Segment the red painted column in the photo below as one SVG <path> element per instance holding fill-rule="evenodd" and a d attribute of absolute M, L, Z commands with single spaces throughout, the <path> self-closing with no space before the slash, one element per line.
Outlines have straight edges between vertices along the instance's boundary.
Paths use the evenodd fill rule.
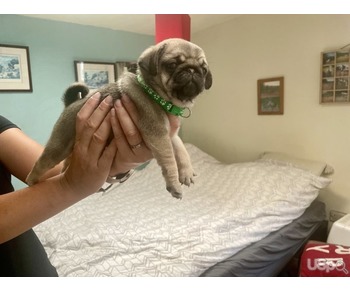
<path fill-rule="evenodd" d="M 190 27 L 191 23 L 189 14 L 155 14 L 155 42 L 158 43 L 165 39 L 172 38 L 182 38 L 186 40 L 190 41 L 190 36 L 191 32 Z"/>

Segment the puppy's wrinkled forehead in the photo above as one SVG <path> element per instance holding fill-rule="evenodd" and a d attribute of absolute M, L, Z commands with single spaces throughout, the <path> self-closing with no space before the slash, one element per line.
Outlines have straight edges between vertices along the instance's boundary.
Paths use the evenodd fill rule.
<path fill-rule="evenodd" d="M 176 59 L 182 62 L 189 59 L 193 59 L 199 61 L 202 59 L 205 60 L 205 56 L 203 50 L 199 47 L 195 45 L 192 44 L 192 45 L 186 42 L 180 42 L 182 43 L 177 43 L 176 42 L 174 46 L 166 46 L 165 51 L 163 55 L 164 60 Z"/>
<path fill-rule="evenodd" d="M 150 47 L 144 51 L 141 55 L 138 60 L 138 66 L 140 71 L 149 74 L 147 75 L 155 76 L 161 72 L 161 66 L 169 67 L 173 67 L 177 65 L 182 68 L 184 66 L 190 66 L 195 67 L 199 66 L 206 67 L 208 66 L 205 56 L 204 51 L 198 46 L 190 42 L 183 39 L 178 39 L 168 39 L 161 42 L 156 45 Z"/>

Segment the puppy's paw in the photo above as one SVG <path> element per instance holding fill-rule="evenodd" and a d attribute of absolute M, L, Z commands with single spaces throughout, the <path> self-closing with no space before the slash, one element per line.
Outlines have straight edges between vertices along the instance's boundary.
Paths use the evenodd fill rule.
<path fill-rule="evenodd" d="M 182 199 L 182 190 L 180 185 L 180 187 L 168 186 L 166 188 L 168 192 L 170 192 L 173 197 L 178 199 Z"/>
<path fill-rule="evenodd" d="M 192 184 L 190 183 L 194 184 L 194 176 L 196 176 L 196 175 L 193 170 L 192 167 L 187 167 L 179 170 L 179 179 L 180 183 L 185 185 L 189 187 Z"/>

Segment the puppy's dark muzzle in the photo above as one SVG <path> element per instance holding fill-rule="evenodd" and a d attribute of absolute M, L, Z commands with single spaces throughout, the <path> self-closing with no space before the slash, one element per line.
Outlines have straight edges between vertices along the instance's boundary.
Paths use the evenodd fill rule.
<path fill-rule="evenodd" d="M 191 101 L 204 90 L 204 79 L 202 73 L 198 71 L 194 68 L 188 68 L 185 70 L 183 70 L 176 75 L 174 80 L 175 82 L 175 89 L 177 98 L 182 101 Z"/>

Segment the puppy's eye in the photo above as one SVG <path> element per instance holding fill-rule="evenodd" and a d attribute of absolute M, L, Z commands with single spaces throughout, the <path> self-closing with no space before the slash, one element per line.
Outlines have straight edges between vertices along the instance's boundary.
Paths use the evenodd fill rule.
<path fill-rule="evenodd" d="M 170 63 L 169 63 L 166 65 L 167 69 L 171 70 L 175 70 L 177 66 L 177 63 L 176 62 L 172 62 Z"/>
<path fill-rule="evenodd" d="M 207 68 L 203 67 L 202 66 L 203 74 L 206 75 L 208 71 Z"/>

